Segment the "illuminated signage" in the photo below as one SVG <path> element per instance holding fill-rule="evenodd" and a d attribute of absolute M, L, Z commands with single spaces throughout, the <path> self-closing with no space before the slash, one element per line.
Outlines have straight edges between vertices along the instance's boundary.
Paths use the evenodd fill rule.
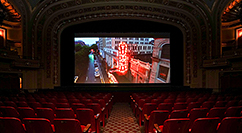
<path fill-rule="evenodd" d="M 128 68 L 128 58 L 126 54 L 127 52 L 127 44 L 125 42 L 121 42 L 119 45 L 119 60 L 118 69 L 120 73 L 124 73 L 127 72 Z"/>
<path fill-rule="evenodd" d="M 118 82 L 114 75 L 108 72 L 108 76 L 110 84 L 111 83 L 118 83 Z"/>

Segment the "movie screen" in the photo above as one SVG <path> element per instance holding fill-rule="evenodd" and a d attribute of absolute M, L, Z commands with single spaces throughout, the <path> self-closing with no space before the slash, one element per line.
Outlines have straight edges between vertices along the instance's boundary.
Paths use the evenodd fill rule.
<path fill-rule="evenodd" d="M 166 37 L 166 38 L 137 37 L 136 37 L 74 37 L 75 47 L 75 72 L 74 83 L 79 84 L 88 83 L 109 84 L 126 83 L 130 84 L 135 83 L 170 83 L 170 38 Z"/>

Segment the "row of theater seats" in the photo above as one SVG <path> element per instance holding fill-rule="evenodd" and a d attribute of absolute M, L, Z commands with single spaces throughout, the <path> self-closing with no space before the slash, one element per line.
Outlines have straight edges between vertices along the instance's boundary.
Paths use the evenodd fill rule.
<path fill-rule="evenodd" d="M 0 131 L 11 132 L 15 132 L 19 130 L 23 130 L 25 132 L 41 132 L 46 129 L 50 132 L 56 132 L 56 133 L 69 131 L 68 132 L 78 131 L 82 130 L 84 132 L 93 132 L 100 133 L 100 123 L 105 127 L 105 116 L 107 119 L 112 109 L 113 101 L 113 95 L 110 93 L 101 93 L 93 94 L 85 93 L 83 94 L 78 92 L 74 93 L 52 92 L 47 93 L 22 94 L 7 96 L 1 96 L 0 107 Z M 10 128 L 12 127 L 17 127 L 22 128 L 17 130 L 17 128 Z M 67 129 L 72 128 L 71 131 Z"/>
<path fill-rule="evenodd" d="M 141 126 L 144 125 L 146 133 L 155 132 L 162 132 L 166 133 L 170 130 L 174 130 L 174 132 L 182 132 L 203 133 L 207 132 L 212 133 L 216 132 L 221 133 L 229 132 L 233 129 L 237 132 L 242 132 L 242 128 L 236 128 L 242 126 L 242 95 L 223 95 L 207 93 L 197 92 L 165 92 L 163 93 L 154 93 L 150 95 L 143 93 L 133 93 L 130 97 L 131 99 L 130 104 L 134 114 L 138 120 L 138 124 Z M 235 127 L 230 130 L 228 125 L 220 123 L 228 123 L 238 121 L 237 123 L 231 124 Z M 205 123 L 207 124 L 200 124 Z M 226 128 L 227 130 L 223 129 Z"/>

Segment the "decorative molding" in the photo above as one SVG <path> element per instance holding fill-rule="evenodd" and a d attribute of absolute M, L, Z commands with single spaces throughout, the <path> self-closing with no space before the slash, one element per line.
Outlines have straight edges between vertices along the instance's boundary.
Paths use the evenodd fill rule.
<path fill-rule="evenodd" d="M 36 56 L 45 61 L 46 78 L 52 78 L 54 84 L 58 84 L 59 62 L 59 33 L 65 28 L 71 25 L 78 24 L 85 22 L 107 19 L 120 18 L 148 20 L 169 24 L 177 27 L 182 30 L 184 38 L 185 50 L 185 69 L 186 78 L 185 80 L 187 84 L 191 84 L 191 75 L 195 78 L 197 77 L 199 60 L 202 60 L 202 57 L 197 57 L 201 46 L 202 56 L 205 56 L 209 53 L 211 53 L 209 45 L 213 43 L 209 40 L 212 40 L 211 29 L 212 31 L 211 21 L 209 15 L 204 12 L 197 3 L 189 0 L 179 2 L 172 0 L 155 1 L 151 0 L 145 1 L 151 4 L 138 3 L 137 0 L 131 0 L 123 5 L 121 2 L 117 4 L 112 1 L 99 2 L 99 4 L 87 5 L 87 3 L 92 3 L 97 1 L 79 0 L 74 1 L 67 1 L 66 3 L 55 1 L 46 2 L 38 11 L 40 11 L 34 16 L 32 35 L 32 43 L 36 52 Z M 45 51 L 46 49 L 45 55 L 43 52 L 42 44 L 46 44 Z M 136 1 L 135 6 L 132 1 Z M 41 58 L 43 54 L 45 57 Z M 42 33 L 48 33 L 45 35 Z"/>

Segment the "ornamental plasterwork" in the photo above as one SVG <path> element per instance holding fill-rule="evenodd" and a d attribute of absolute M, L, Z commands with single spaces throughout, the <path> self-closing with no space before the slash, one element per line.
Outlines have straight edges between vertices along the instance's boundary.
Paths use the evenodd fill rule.
<path fill-rule="evenodd" d="M 203 56 L 207 56 L 209 52 L 209 40 L 212 40 L 211 32 L 210 17 L 206 13 L 202 12 L 198 5 L 194 2 L 189 1 L 183 1 L 179 2 L 170 0 L 164 0 L 158 4 L 151 0 L 145 2 L 139 2 L 136 0 L 130 1 L 126 3 L 121 1 L 117 3 L 113 1 L 100 2 L 97 4 L 86 4 L 96 2 L 86 0 L 80 1 L 76 0 L 76 1 L 61 2 L 52 0 L 43 4 L 42 8 L 40 8 L 33 21 L 32 39 L 37 56 L 41 57 L 43 54 L 42 44 L 46 44 L 46 51 L 45 61 L 49 60 L 51 62 L 45 62 L 45 65 L 47 78 L 53 78 L 53 84 L 58 84 L 58 69 L 59 45 L 59 33 L 65 28 L 71 25 L 78 24 L 85 22 L 107 19 L 118 18 L 125 18 L 146 20 L 150 20 L 163 23 L 170 24 L 179 28 L 182 30 L 184 36 L 185 52 L 186 50 L 185 63 L 186 83 L 191 84 L 191 76 L 197 77 L 198 64 L 199 64 L 197 55 L 198 51 L 198 47 L 202 47 L 202 52 Z M 48 33 L 45 35 L 42 33 Z"/>

